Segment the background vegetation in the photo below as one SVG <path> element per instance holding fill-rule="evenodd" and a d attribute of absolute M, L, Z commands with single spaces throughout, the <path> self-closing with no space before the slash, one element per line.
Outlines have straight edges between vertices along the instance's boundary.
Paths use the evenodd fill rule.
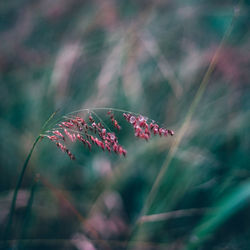
<path fill-rule="evenodd" d="M 90 153 L 78 144 L 72 149 L 77 157 L 76 161 L 71 161 L 46 139 L 38 144 L 31 158 L 18 198 L 11 233 L 7 236 L 12 249 L 192 249 L 249 249 L 250 193 L 250 142 L 249 138 L 250 104 L 249 72 L 250 62 L 250 2 L 245 0 L 238 5 L 237 1 L 190 0 L 186 1 L 98 0 L 91 1 L 75 0 L 13 0 L 0 2 L 0 174 L 0 235 L 3 235 L 13 194 L 22 165 L 45 120 L 59 107 L 62 113 L 89 107 L 115 107 L 142 113 L 175 131 L 175 136 L 170 138 L 157 138 L 147 143 L 134 138 L 132 129 L 116 114 L 123 128 L 120 134 L 120 141 L 128 151 L 127 158 L 123 158 L 96 150 Z M 203 79 L 210 65 L 209 74 Z"/>

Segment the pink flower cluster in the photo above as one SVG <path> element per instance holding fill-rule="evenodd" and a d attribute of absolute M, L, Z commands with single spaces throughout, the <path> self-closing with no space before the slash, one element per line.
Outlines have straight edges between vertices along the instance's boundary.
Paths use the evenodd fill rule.
<path fill-rule="evenodd" d="M 121 155 L 126 156 L 127 152 L 118 142 L 118 139 L 115 132 L 108 132 L 104 125 L 106 125 L 98 118 L 101 121 L 97 123 L 90 113 L 86 121 L 78 116 L 71 117 L 59 123 L 57 128 L 50 130 L 46 136 L 48 138 L 52 141 L 64 152 L 74 161 L 75 157 L 69 150 L 65 145 L 68 140 L 72 142 L 78 141 L 82 143 L 90 150 L 94 145 L 100 148 L 104 151 L 106 150 Z M 174 135 L 174 132 L 171 130 L 163 128 L 153 121 L 149 121 L 149 119 L 141 115 L 135 115 L 128 113 L 123 113 L 124 118 L 132 125 L 134 129 L 134 133 L 136 137 L 144 139 L 147 141 L 149 140 L 152 134 L 162 136 Z M 119 131 L 121 128 L 112 111 L 107 112 L 113 126 Z"/>
<path fill-rule="evenodd" d="M 101 122 L 97 123 L 90 114 L 88 117 L 89 123 L 82 118 L 78 116 L 70 118 L 58 124 L 59 128 L 48 131 L 51 135 L 46 135 L 51 141 L 55 142 L 58 147 L 64 152 L 73 160 L 76 157 L 66 148 L 67 147 L 60 142 L 64 141 L 65 143 L 67 137 L 71 142 L 79 141 L 81 142 L 91 150 L 92 146 L 95 145 L 103 150 L 107 150 L 107 151 L 116 153 L 120 155 L 126 156 L 127 152 L 118 142 L 118 139 L 114 132 L 108 132 Z M 113 114 L 109 113 L 109 115 L 113 124 L 118 130 L 121 128 L 118 123 L 114 118 Z"/>
<path fill-rule="evenodd" d="M 144 139 L 148 141 L 149 140 L 152 133 L 155 135 L 163 136 L 167 136 L 169 135 L 173 136 L 174 134 L 174 132 L 173 131 L 168 129 L 162 128 L 156 123 L 152 121 L 153 122 L 148 123 L 148 119 L 141 115 L 135 116 L 129 113 L 123 113 L 124 118 L 133 126 L 135 134 L 136 137 Z"/>

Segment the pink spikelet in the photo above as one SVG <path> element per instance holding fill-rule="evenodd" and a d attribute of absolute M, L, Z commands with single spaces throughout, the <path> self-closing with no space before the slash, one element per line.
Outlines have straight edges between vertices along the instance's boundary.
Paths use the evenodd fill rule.
<path fill-rule="evenodd" d="M 75 158 L 75 157 L 66 147 L 66 146 L 59 142 L 58 141 L 62 139 L 55 136 L 51 136 L 47 135 L 46 137 L 50 139 L 52 141 L 56 143 L 57 147 L 61 149 L 61 151 L 66 153 L 70 158 L 72 160 L 76 159 Z M 61 138 L 62 136 L 58 134 Z M 52 132 L 54 132 L 53 130 Z"/>
<path fill-rule="evenodd" d="M 76 138 L 74 133 L 70 133 L 67 129 L 64 129 L 65 136 L 66 134 L 68 138 L 73 142 L 74 142 Z"/>
<path fill-rule="evenodd" d="M 111 120 L 115 128 L 119 131 L 121 128 L 121 127 L 118 123 L 118 121 L 114 118 L 114 114 L 110 111 L 107 113 Z"/>
<path fill-rule="evenodd" d="M 56 136 L 52 135 L 53 136 L 46 136 L 52 141 L 56 141 L 61 139 Z"/>
<path fill-rule="evenodd" d="M 72 161 L 73 159 L 74 161 L 75 157 L 69 150 L 70 149 L 68 149 L 63 145 L 61 143 L 57 142 L 56 144 L 58 148 L 59 147 L 63 152 L 66 152 L 68 156 L 69 156 Z"/>
<path fill-rule="evenodd" d="M 54 135 L 61 137 L 65 142 L 65 138 L 62 133 L 57 130 L 51 132 L 54 134 L 56 134 Z"/>

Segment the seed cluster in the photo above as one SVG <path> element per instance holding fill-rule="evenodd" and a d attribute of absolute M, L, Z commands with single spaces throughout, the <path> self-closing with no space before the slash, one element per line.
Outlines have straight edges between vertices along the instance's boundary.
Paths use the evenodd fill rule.
<path fill-rule="evenodd" d="M 126 156 L 127 152 L 118 142 L 118 139 L 115 132 L 108 132 L 102 121 L 96 122 L 92 115 L 90 113 L 86 120 L 78 116 L 70 117 L 65 120 L 58 123 L 58 127 L 51 130 L 45 136 L 55 143 L 55 144 L 73 160 L 76 158 L 69 150 L 65 145 L 67 140 L 74 142 L 78 141 L 82 143 L 90 150 L 94 145 L 100 148 L 104 151 L 106 150 L 121 155 Z M 167 136 L 169 135 L 174 136 L 174 131 L 160 127 L 158 124 L 141 115 L 134 115 L 130 113 L 123 113 L 123 117 L 132 125 L 134 129 L 134 133 L 135 137 L 141 138 L 147 141 L 150 139 L 151 135 Z M 113 112 L 109 111 L 107 114 L 114 128 L 121 131 L 121 127 L 115 117 Z"/>
<path fill-rule="evenodd" d="M 160 127 L 158 124 L 153 121 L 149 123 L 148 124 L 148 119 L 141 115 L 135 116 L 129 113 L 123 113 L 124 118 L 133 126 L 135 134 L 136 137 L 144 139 L 147 141 L 149 140 L 152 133 L 155 135 L 163 136 L 167 136 L 169 135 L 173 136 L 174 134 L 175 133 L 171 130 Z"/>
<path fill-rule="evenodd" d="M 118 142 L 118 138 L 114 132 L 108 132 L 101 122 L 96 123 L 94 119 L 90 114 L 88 117 L 88 122 L 82 118 L 78 116 L 70 118 L 65 121 L 58 123 L 59 128 L 48 131 L 51 135 L 46 135 L 47 138 L 56 143 L 57 146 L 64 152 L 73 160 L 76 157 L 60 142 L 65 142 L 67 137 L 71 142 L 76 142 L 77 140 L 81 142 L 90 150 L 95 145 L 103 150 L 107 150 L 107 151 L 116 153 L 120 155 L 126 156 L 127 152 Z M 119 130 L 122 128 L 118 125 L 118 122 L 114 118 L 114 114 L 108 113 L 114 126 Z"/>

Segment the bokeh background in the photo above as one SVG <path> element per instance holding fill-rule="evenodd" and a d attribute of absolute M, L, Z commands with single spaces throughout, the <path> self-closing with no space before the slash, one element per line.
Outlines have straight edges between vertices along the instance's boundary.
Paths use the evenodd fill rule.
<path fill-rule="evenodd" d="M 19 193 L 11 231 L 8 237 L 11 249 L 75 249 L 83 250 L 113 249 L 249 249 L 250 243 L 250 151 L 249 123 L 250 119 L 250 2 L 245 0 L 238 5 L 238 1 L 172 0 L 95 0 L 91 1 L 75 0 L 20 0 L 0 1 L 0 207 L 0 235 L 3 235 L 14 190 L 24 162 L 34 141 L 46 119 L 60 107 L 59 115 L 83 108 L 100 107 L 111 107 L 124 109 L 143 114 L 174 130 L 175 137 L 155 138 L 147 143 L 134 138 L 132 129 L 124 120 L 121 114 L 115 113 L 123 128 L 119 134 L 119 141 L 128 150 L 128 156 L 124 158 L 96 150 L 90 152 L 80 145 L 71 145 L 77 159 L 72 161 L 47 139 L 39 142 L 32 156 Z M 224 36 L 224 40 L 212 72 L 207 77 L 204 91 L 199 90 L 209 65 Z M 150 203 L 145 212 L 149 216 L 140 217 L 159 174 L 159 178 Z M 134 225 L 139 218 L 141 224 Z"/>

